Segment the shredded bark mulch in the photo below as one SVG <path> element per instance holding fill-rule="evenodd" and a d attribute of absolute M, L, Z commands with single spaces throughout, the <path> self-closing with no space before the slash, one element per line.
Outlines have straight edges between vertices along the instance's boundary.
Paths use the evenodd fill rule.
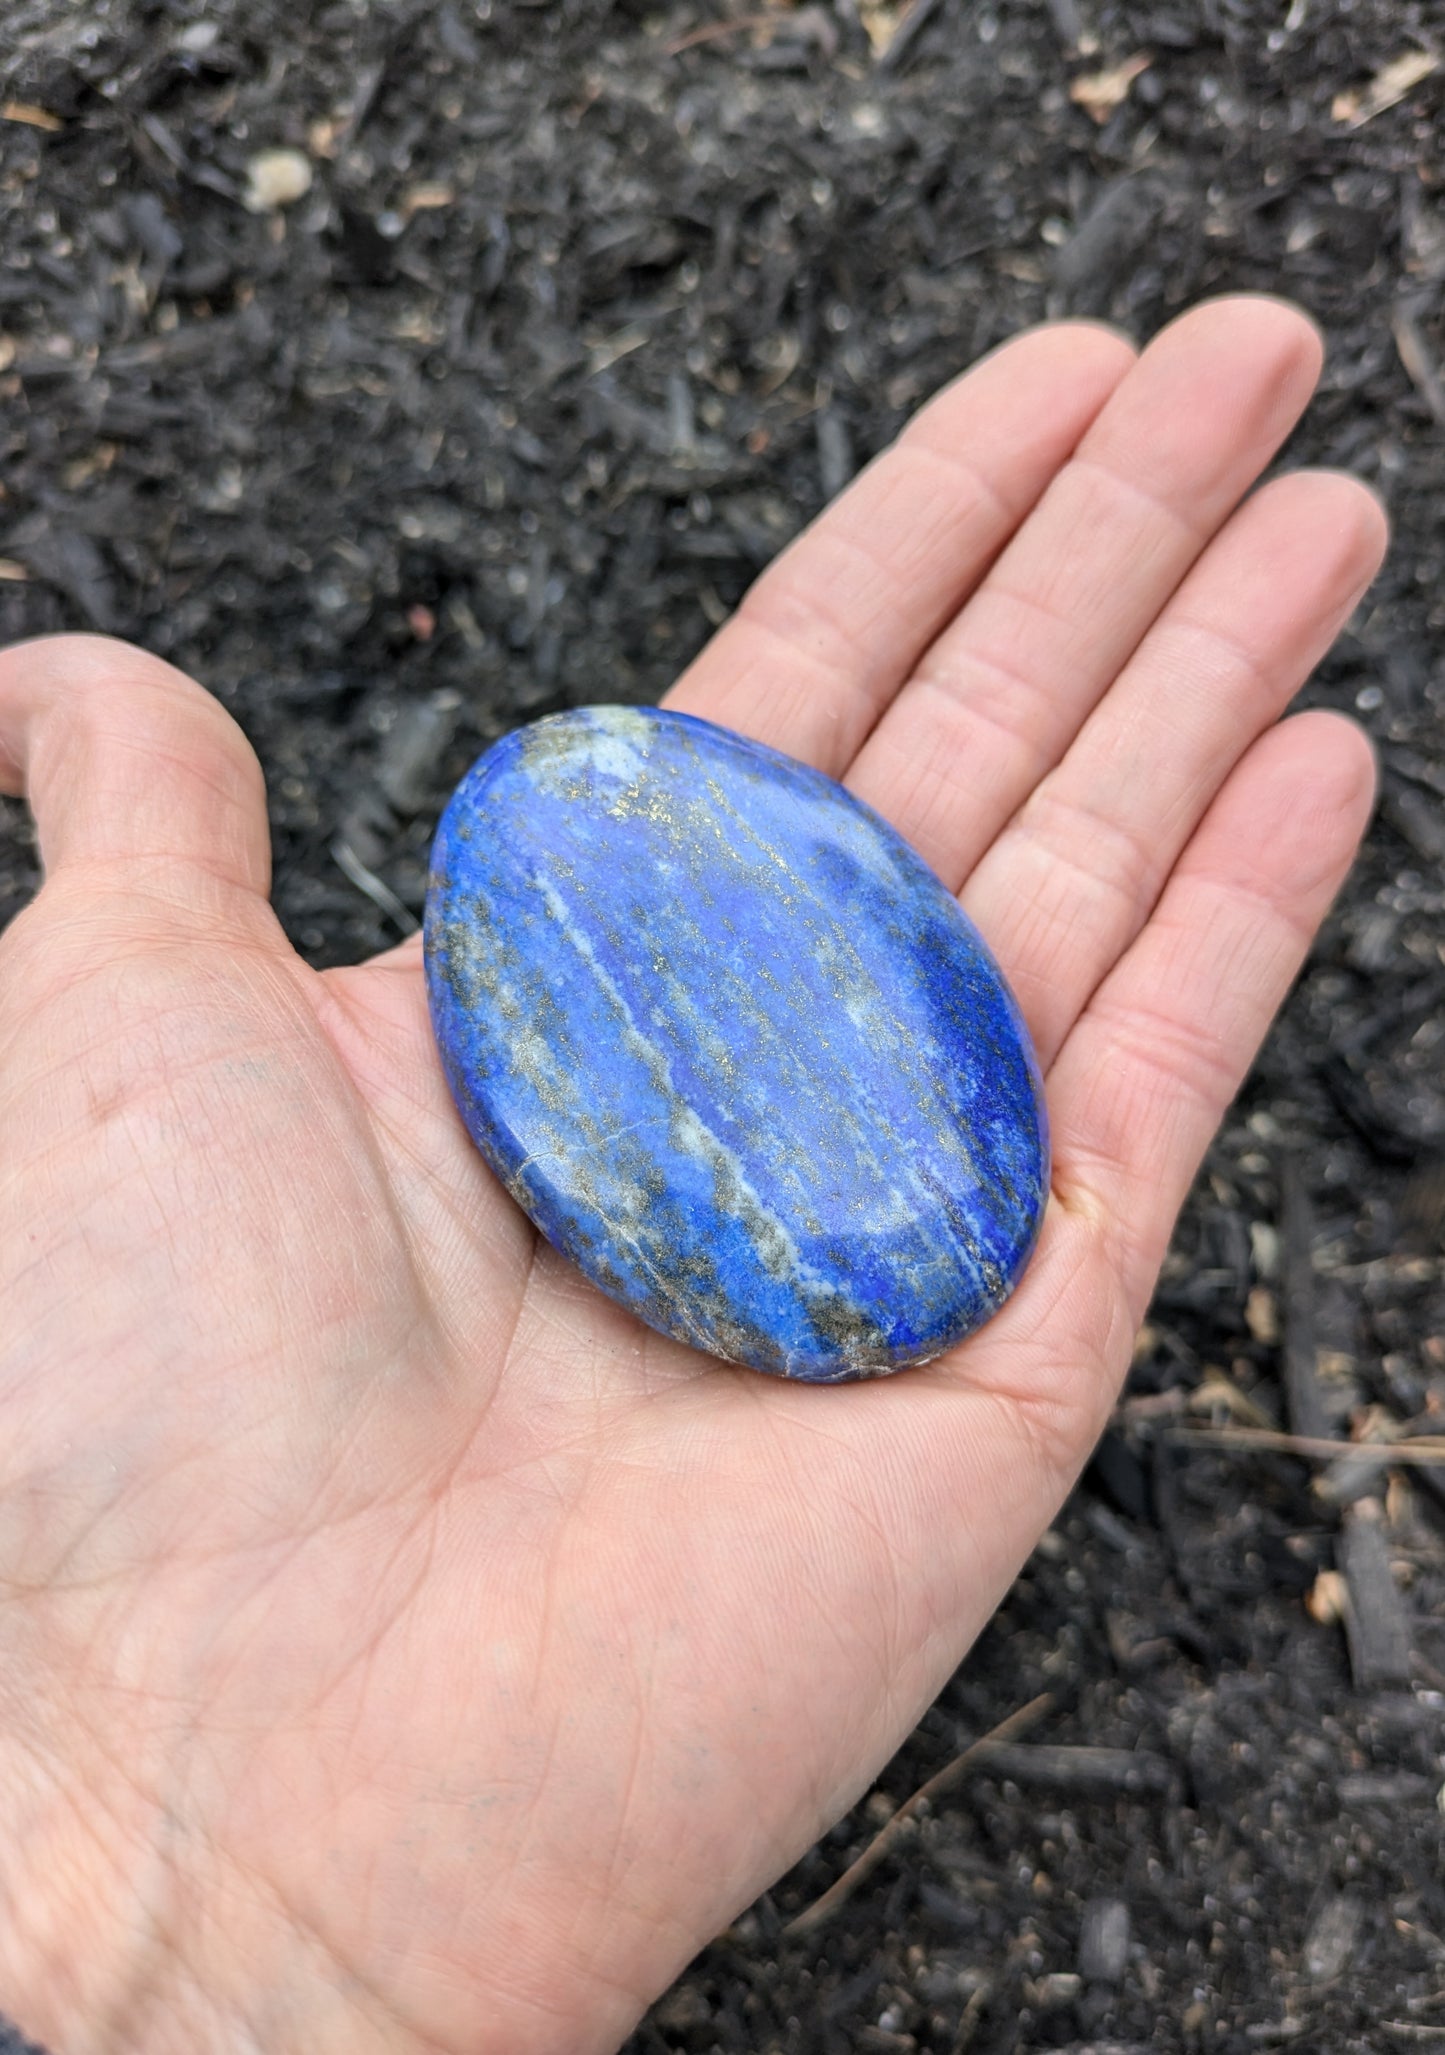
<path fill-rule="evenodd" d="M 318 965 L 382 948 L 416 920 L 436 813 L 471 757 L 516 721 L 573 703 L 655 699 L 774 554 L 947 376 L 1045 314 L 1108 317 L 1143 338 L 1201 294 L 1258 287 L 1300 300 L 1329 339 L 1324 389 L 1285 462 L 1350 466 L 1385 495 L 1397 530 L 1390 565 L 1307 695 L 1365 720 L 1381 750 L 1385 796 L 1366 854 L 1187 1206 L 1115 1428 L 986 1636 L 869 1798 L 699 1960 L 637 2032 L 631 2055 L 1196 2051 L 1365 2050 L 1445 2043 L 1445 1893 L 1440 1860 L 1445 1669 L 1445 1469 L 1418 1460 L 1445 1419 L 1445 641 L 1445 69 L 1441 0 L 857 1 L 729 9 L 724 0 L 401 0 L 385 7 L 230 0 L 5 0 L 0 33 L 0 640 L 81 626 L 131 636 L 204 680 L 255 740 L 270 778 L 280 917 Z M 15 805 L 0 813 L 0 919 L 19 909 L 37 880 L 30 831 Z M 908 1796 L 1025 1707 L 1005 1736 L 960 1762 L 811 1919 Z"/>

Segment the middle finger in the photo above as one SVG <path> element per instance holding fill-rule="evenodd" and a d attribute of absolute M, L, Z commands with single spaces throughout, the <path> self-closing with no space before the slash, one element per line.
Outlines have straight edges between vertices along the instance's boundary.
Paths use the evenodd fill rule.
<path fill-rule="evenodd" d="M 1378 568 L 1387 538 L 1384 511 L 1365 486 L 1339 474 L 1300 472 L 1274 480 L 1241 507 L 1193 570 L 1057 768 L 1046 777 L 968 877 L 962 904 L 989 939 L 1019 998 L 1046 1071 L 1088 997 L 1138 933 L 1176 860 L 1235 763 L 1282 711 L 1334 640 Z"/>
<path fill-rule="evenodd" d="M 894 824 L 954 891 L 1043 776 L 1054 766 L 1192 564 L 1290 432 L 1314 388 L 1321 357 L 1318 333 L 1296 309 L 1264 298 L 1235 298 L 1200 306 L 1163 331 L 1123 380 L 1077 450 L 954 623 L 934 642 L 847 772 L 848 785 Z"/>

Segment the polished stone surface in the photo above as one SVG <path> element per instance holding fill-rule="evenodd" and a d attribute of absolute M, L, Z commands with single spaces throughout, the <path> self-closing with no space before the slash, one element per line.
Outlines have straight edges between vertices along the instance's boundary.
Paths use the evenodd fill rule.
<path fill-rule="evenodd" d="M 426 918 L 426 965 L 432 1015 L 446 1071 L 468 1129 L 499 1178 L 540 1229 L 600 1287 L 657 1328 L 721 1358 L 821 1382 L 880 1374 L 931 1358 L 990 1317 L 1015 1285 L 1035 1240 L 1048 1184 L 1048 1146 L 1039 1075 L 1013 1000 L 986 948 L 944 887 L 892 829 L 830 779 L 730 732 L 676 713 L 603 707 L 555 716 L 507 736 L 472 767 L 438 829 Z"/>

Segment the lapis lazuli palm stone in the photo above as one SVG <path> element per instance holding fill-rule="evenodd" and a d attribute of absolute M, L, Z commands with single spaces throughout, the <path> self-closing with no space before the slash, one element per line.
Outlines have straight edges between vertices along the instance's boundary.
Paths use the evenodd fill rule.
<path fill-rule="evenodd" d="M 663 711 L 602 707 L 553 716 L 507 736 L 477 762 L 452 799 L 437 834 L 425 927 L 428 991 L 442 1061 L 467 1128 L 496 1174 L 541 1231 L 604 1291 L 662 1332 L 728 1361 L 819 1383 L 883 1374 L 932 1358 L 991 1316 L 1016 1284 L 1036 1238 L 1048 1185 L 1048 1144 L 1039 1073 L 1014 1001 L 987 949 L 950 894 L 894 830 L 834 781 L 774 751 L 695 718 Z"/>

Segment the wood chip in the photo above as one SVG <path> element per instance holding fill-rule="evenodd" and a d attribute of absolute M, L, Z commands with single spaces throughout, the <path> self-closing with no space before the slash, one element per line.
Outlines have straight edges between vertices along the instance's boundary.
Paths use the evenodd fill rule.
<path fill-rule="evenodd" d="M 1392 330 L 1401 362 L 1436 422 L 1445 426 L 1445 382 L 1421 331 L 1409 310 L 1398 305 L 1392 314 Z"/>
<path fill-rule="evenodd" d="M 1334 1624 L 1344 1618 L 1347 1605 L 1347 1588 L 1343 1576 L 1337 1570 L 1326 1570 L 1319 1573 L 1305 1600 L 1306 1609 L 1316 1622 L 1323 1625 Z"/>
<path fill-rule="evenodd" d="M 1409 51 L 1382 67 L 1362 90 L 1347 89 L 1337 94 L 1331 104 L 1331 118 L 1351 128 L 1358 128 L 1401 101 L 1420 83 L 1439 69 L 1440 59 L 1435 54 L 1421 51 Z"/>
<path fill-rule="evenodd" d="M 1082 1911 L 1079 1962 L 1080 1973 L 1089 1981 L 1115 1985 L 1122 1981 L 1128 1964 L 1132 1934 L 1130 1909 L 1125 1901 L 1115 1898 L 1099 1898 L 1087 1902 Z"/>
<path fill-rule="evenodd" d="M 1399 1806 L 1422 1808 L 1434 1800 L 1437 1810 L 1443 1810 L 1434 1777 L 1418 1772 L 1397 1771 L 1393 1772 L 1358 1772 L 1339 1777 L 1334 1788 L 1341 1804 L 1356 1805 Z"/>
<path fill-rule="evenodd" d="M 1317 1440 L 1328 1435 L 1329 1422 L 1319 1384 L 1315 1328 L 1315 1283 L 1313 1261 L 1314 1216 L 1296 1155 L 1288 1150 L 1280 1160 L 1284 1335 L 1283 1374 L 1290 1429 L 1298 1436 Z"/>
<path fill-rule="evenodd" d="M 1315 1480 L 1314 1493 L 1323 1504 L 1342 1507 L 1368 1495 L 1377 1495 L 1385 1486 L 1386 1475 L 1393 1463 L 1393 1447 L 1388 1444 L 1364 1444 L 1356 1451 L 1343 1455 Z"/>
<path fill-rule="evenodd" d="M 63 131 L 65 124 L 61 119 L 43 107 L 34 104 L 15 101 L 9 101 L 0 106 L 0 117 L 7 121 L 25 125 L 50 133 Z"/>
<path fill-rule="evenodd" d="M 887 4 L 882 0 L 862 0 L 857 11 L 868 38 L 875 59 L 884 56 L 897 33 L 908 8 Z"/>
<path fill-rule="evenodd" d="M 1310 1982 L 1316 1984 L 1331 1984 L 1348 1969 L 1355 1955 L 1364 1922 L 1364 1907 L 1358 1898 L 1347 1892 L 1327 1896 L 1312 1923 L 1303 1950 L 1304 1971 Z"/>
<path fill-rule="evenodd" d="M 403 195 L 401 211 L 408 218 L 419 212 L 443 209 L 452 205 L 456 197 L 455 187 L 442 182 L 429 181 L 418 183 L 408 188 Z"/>
<path fill-rule="evenodd" d="M 1266 1285 L 1256 1285 L 1249 1291 L 1245 1308 L 1245 1321 L 1252 1338 L 1261 1345 L 1270 1346 L 1277 1344 L 1281 1336 L 1277 1303 L 1273 1293 Z"/>
<path fill-rule="evenodd" d="M 1152 58 L 1143 53 L 1137 53 L 1120 64 L 1076 77 L 1069 86 L 1069 99 L 1085 110 L 1097 124 L 1103 125 L 1127 98 L 1133 81 L 1152 66 Z"/>
<path fill-rule="evenodd" d="M 247 210 L 257 214 L 277 211 L 295 203 L 310 191 L 314 175 L 310 160 L 301 151 L 287 148 L 261 150 L 247 164 L 247 183 L 243 198 Z"/>
<path fill-rule="evenodd" d="M 12 559 L 0 558 L 0 582 L 21 583 L 27 582 L 30 576 L 28 569 L 24 564 Z"/>
<path fill-rule="evenodd" d="M 1239 1424 L 1268 1431 L 1278 1431 L 1269 1415 L 1218 1366 L 1206 1365 L 1200 1386 L 1186 1396 L 1185 1407 L 1192 1414 L 1208 1416 L 1226 1413 Z"/>
<path fill-rule="evenodd" d="M 1347 1509 L 1340 1549 L 1340 1565 L 1348 1590 L 1345 1624 L 1353 1676 L 1358 1689 L 1409 1682 L 1411 1673 L 1409 1624 L 1403 1599 L 1393 1576 L 1387 1543 L 1377 1506 L 1368 1501 Z"/>
<path fill-rule="evenodd" d="M 978 1765 L 980 1774 L 1017 1783 L 1023 1788 L 1078 1793 L 1126 1792 L 1130 1794 L 1167 1793 L 1177 1788 L 1178 1773 L 1169 1759 L 1149 1750 L 1086 1745 L 1047 1745 L 998 1743 L 989 1748 L 987 1758 Z"/>

